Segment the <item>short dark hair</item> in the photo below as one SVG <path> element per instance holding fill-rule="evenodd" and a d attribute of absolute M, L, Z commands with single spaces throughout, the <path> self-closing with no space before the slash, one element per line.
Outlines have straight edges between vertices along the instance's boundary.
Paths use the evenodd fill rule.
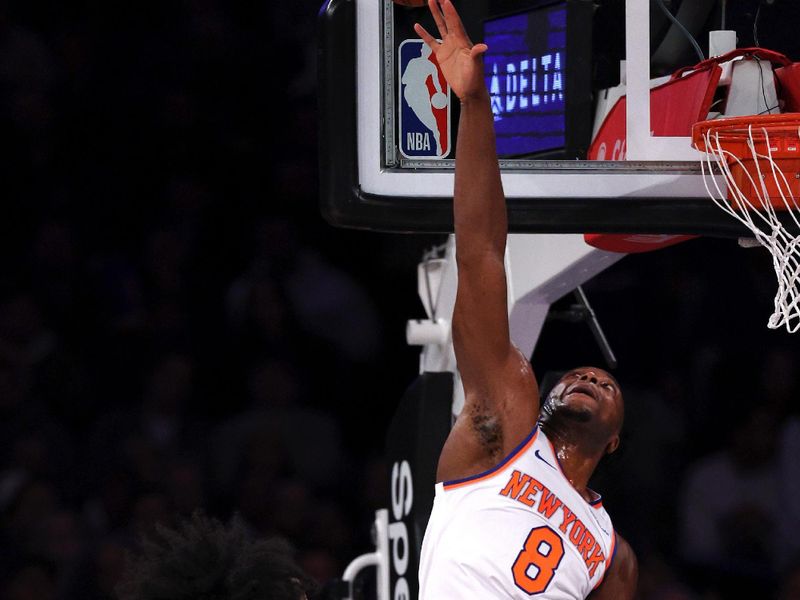
<path fill-rule="evenodd" d="M 119 600 L 300 600 L 304 593 L 310 596 L 317 591 L 318 586 L 296 563 L 292 546 L 282 538 L 252 539 L 241 520 L 234 516 L 229 527 L 197 510 L 189 519 L 185 519 L 174 529 L 159 525 L 151 536 L 142 540 L 139 553 L 129 556 L 124 576 L 116 591 Z"/>

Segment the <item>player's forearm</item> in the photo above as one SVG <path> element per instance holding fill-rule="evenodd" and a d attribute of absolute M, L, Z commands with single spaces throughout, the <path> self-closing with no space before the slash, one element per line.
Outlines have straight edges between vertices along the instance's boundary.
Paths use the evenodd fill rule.
<path fill-rule="evenodd" d="M 460 262 L 483 256 L 488 252 L 500 255 L 504 253 L 507 231 L 507 220 L 506 207 L 496 152 L 494 127 L 488 92 L 462 101 L 457 140 L 454 195 L 454 218 L 457 254 Z"/>

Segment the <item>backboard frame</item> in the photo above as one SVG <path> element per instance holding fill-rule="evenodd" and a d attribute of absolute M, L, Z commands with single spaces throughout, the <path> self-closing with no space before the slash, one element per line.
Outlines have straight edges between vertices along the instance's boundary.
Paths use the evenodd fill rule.
<path fill-rule="evenodd" d="M 453 160 L 407 160 L 392 155 L 393 142 L 383 135 L 388 97 L 396 94 L 394 87 L 382 90 L 358 82 L 396 72 L 391 49 L 393 12 L 400 9 L 390 0 L 327 0 L 319 14 L 320 172 L 321 208 L 324 218 L 334 226 L 391 232 L 452 233 Z M 509 231 L 516 233 L 654 233 L 738 237 L 748 232 L 722 212 L 708 198 L 699 160 L 551 161 L 522 160 L 501 161 L 503 185 L 508 202 Z M 400 166 L 387 166 L 392 160 Z"/>

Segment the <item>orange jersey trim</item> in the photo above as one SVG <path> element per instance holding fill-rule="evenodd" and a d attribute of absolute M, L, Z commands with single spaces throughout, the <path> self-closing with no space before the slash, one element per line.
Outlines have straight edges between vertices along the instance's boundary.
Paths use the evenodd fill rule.
<path fill-rule="evenodd" d="M 616 552 L 616 532 L 612 531 L 613 535 L 612 536 L 611 546 L 609 550 L 609 554 L 606 563 L 604 571 L 600 579 L 594 587 L 593 591 L 597 589 L 603 581 L 610 567 Z"/>

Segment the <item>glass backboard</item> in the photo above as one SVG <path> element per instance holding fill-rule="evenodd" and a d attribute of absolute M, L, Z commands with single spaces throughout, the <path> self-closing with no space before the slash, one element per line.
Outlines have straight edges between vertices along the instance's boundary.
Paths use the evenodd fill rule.
<path fill-rule="evenodd" d="M 701 61 L 686 36 L 646 0 L 588 2 L 584 0 L 478 0 L 456 3 L 472 40 L 489 43 L 485 66 L 494 109 L 503 184 L 509 207 L 509 229 L 513 232 L 581 233 L 588 232 L 741 236 L 746 231 L 710 202 L 700 165 L 703 155 L 691 147 L 690 124 L 725 109 L 731 77 L 730 64 L 696 72 L 690 68 Z M 320 150 L 321 204 L 324 217 L 335 226 L 402 232 L 450 232 L 455 142 L 457 138 L 458 101 L 453 97 L 441 105 L 442 86 L 412 27 L 416 20 L 435 32 L 427 7 L 407 8 L 388 0 L 328 0 L 319 14 Z M 722 54 L 744 43 L 754 24 L 729 12 L 726 25 L 723 3 L 713 0 L 672 3 L 687 30 L 698 38 L 705 54 Z M 740 95 L 758 113 L 776 91 L 763 76 L 756 93 Z M 684 70 L 678 82 L 671 75 Z"/>

